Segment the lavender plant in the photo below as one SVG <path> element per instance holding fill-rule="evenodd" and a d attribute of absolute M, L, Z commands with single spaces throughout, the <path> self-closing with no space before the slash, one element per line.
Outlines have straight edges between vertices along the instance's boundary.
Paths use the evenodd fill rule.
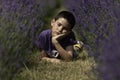
<path fill-rule="evenodd" d="M 28 61 L 28 56 L 32 54 L 33 54 L 34 48 L 35 50 L 34 42 L 36 35 L 42 30 L 44 25 L 44 21 L 43 18 L 45 18 L 45 15 L 50 13 L 52 9 L 53 10 L 57 6 L 57 2 L 54 0 L 49 0 L 51 1 L 45 0 L 0 0 L 0 71 L 1 71 L 0 75 L 0 79 L 5 80 L 11 79 L 11 78 L 15 76 L 16 71 L 18 71 L 21 66 L 22 68 L 22 64 Z"/>
<path fill-rule="evenodd" d="M 118 25 L 114 26 L 115 28 L 114 33 L 111 35 L 110 35 L 108 39 L 101 42 L 102 48 L 102 53 L 104 53 L 100 55 L 100 59 L 102 63 L 98 65 L 100 66 L 98 68 L 101 74 L 100 73 L 100 77 L 103 77 L 104 80 L 119 80 L 120 78 L 120 71 L 119 67 L 120 67 L 119 63 L 120 59 L 120 53 L 119 55 L 120 51 L 120 44 L 119 46 L 120 42 L 120 35 L 119 28 L 119 22 L 116 22 L 117 25 L 118 23 Z"/>
<path fill-rule="evenodd" d="M 119 65 L 116 64 L 119 64 L 119 56 L 120 58 L 119 51 L 119 30 L 119 22 L 120 18 L 118 14 L 120 14 L 119 7 L 120 9 L 120 0 L 70 0 L 72 1 L 66 0 L 65 3 L 64 2 L 66 8 L 74 13 L 76 17 L 77 21 L 76 27 L 75 29 L 80 36 L 81 40 L 86 44 L 89 45 L 92 50 L 93 55 L 97 61 L 97 62 L 100 61 L 99 64 L 103 64 L 97 67 L 100 69 L 100 73 L 104 74 L 102 76 L 104 80 L 119 80 L 120 73 L 119 72 Z M 101 79 L 99 80 L 103 79 L 99 77 Z"/>
<path fill-rule="evenodd" d="M 92 45 L 95 41 L 95 39 L 99 37 L 101 34 L 102 36 L 102 34 L 104 27 L 105 27 L 109 29 L 108 27 L 111 27 L 108 25 L 110 25 L 113 23 L 109 24 L 108 23 L 113 20 L 110 17 L 111 12 L 109 8 L 110 7 L 115 6 L 111 4 L 112 5 L 107 4 L 110 5 L 106 7 L 102 6 L 105 4 L 107 5 L 106 1 L 101 1 L 93 0 L 87 1 L 89 0 L 82 0 L 68 1 L 66 0 L 65 5 L 67 8 L 75 14 L 77 21 L 76 27 L 77 26 L 75 29 L 78 33 L 79 34 L 81 35 L 85 43 L 86 43 L 92 46 Z M 104 33 L 105 34 L 106 34 L 105 30 Z"/>

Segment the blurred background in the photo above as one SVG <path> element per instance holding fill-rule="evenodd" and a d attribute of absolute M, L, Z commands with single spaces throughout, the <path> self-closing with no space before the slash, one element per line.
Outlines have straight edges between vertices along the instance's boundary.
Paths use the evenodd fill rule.
<path fill-rule="evenodd" d="M 120 0 L 0 0 L 0 79 L 3 80 L 69 80 L 120 80 L 120 63 L 119 65 L 120 57 L 120 30 L 119 32 L 120 26 Z M 87 58 L 85 60 L 81 60 L 81 59 L 75 62 L 74 61 L 69 63 L 67 63 L 68 66 L 66 67 L 66 63 L 63 63 L 60 68 L 60 65 L 55 65 L 57 66 L 44 62 L 45 63 L 41 63 L 39 60 L 38 48 L 37 50 L 35 43 L 36 38 L 41 31 L 50 28 L 50 21 L 60 10 L 68 10 L 72 12 L 76 18 L 76 24 L 73 31 L 75 32 L 76 36 L 77 39 L 82 41 L 85 45 L 85 49 L 83 53 L 88 55 L 83 56 Z M 55 77 L 56 74 L 63 77 Z M 66 75 L 62 74 L 66 71 Z M 55 73 L 55 74 L 51 74 L 51 73 Z M 50 66 L 48 67 L 45 66 Z M 49 69 L 47 70 L 44 69 Z"/>

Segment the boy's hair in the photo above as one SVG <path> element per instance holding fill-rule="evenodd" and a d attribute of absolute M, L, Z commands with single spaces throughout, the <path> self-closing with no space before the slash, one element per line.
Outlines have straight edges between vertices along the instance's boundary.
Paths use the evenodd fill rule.
<path fill-rule="evenodd" d="M 57 16 L 56 14 L 55 20 L 60 19 L 58 18 L 63 18 L 67 19 L 67 20 L 71 26 L 71 30 L 74 26 L 76 21 L 75 22 L 75 17 L 74 16 L 71 12 L 65 11 L 61 11 L 60 14 L 59 12 Z"/>

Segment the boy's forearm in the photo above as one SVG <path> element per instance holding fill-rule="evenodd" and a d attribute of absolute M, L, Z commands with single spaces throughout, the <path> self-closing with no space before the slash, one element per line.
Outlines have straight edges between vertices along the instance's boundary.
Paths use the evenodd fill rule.
<path fill-rule="evenodd" d="M 72 54 L 70 54 L 61 46 L 59 42 L 57 43 L 54 44 L 54 45 L 58 51 L 60 55 L 65 61 L 69 61 L 72 60 Z"/>
<path fill-rule="evenodd" d="M 60 34 L 52 37 L 52 42 L 59 53 L 62 59 L 66 60 L 64 61 L 68 61 L 72 60 L 72 58 L 73 54 L 72 56 L 73 50 L 70 50 L 73 48 L 69 48 L 68 50 L 68 46 L 66 47 L 67 49 L 64 49 L 59 42 L 62 38 L 66 36 L 65 34 Z"/>

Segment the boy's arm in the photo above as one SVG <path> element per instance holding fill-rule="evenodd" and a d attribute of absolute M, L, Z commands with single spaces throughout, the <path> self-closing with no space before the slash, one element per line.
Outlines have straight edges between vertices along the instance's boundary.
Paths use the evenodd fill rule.
<path fill-rule="evenodd" d="M 73 56 L 73 51 L 74 53 L 73 46 L 67 46 L 65 50 L 62 46 L 61 46 L 59 42 L 57 43 L 54 44 L 54 45 L 62 58 L 63 59 L 66 61 L 68 61 L 72 60 Z"/>
<path fill-rule="evenodd" d="M 59 40 L 66 35 L 62 34 L 59 34 L 61 35 L 58 35 L 54 37 L 52 37 L 52 42 L 56 48 L 63 60 L 64 58 L 65 61 L 69 61 L 72 60 L 73 56 L 73 54 L 74 50 L 72 44 L 71 46 L 67 46 L 65 50 L 60 44 L 58 40 Z"/>
<path fill-rule="evenodd" d="M 46 51 L 42 50 L 40 54 L 40 58 L 42 61 L 46 61 L 54 63 L 60 63 L 61 60 L 54 58 L 49 58 L 46 53 Z"/>

